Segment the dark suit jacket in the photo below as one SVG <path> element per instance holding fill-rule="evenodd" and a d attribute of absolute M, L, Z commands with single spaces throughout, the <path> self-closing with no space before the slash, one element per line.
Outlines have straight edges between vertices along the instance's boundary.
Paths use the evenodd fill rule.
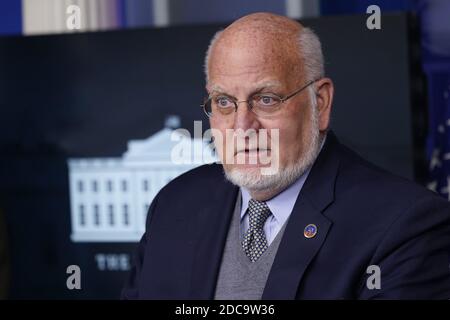
<path fill-rule="evenodd" d="M 428 190 L 405 179 L 394 176 L 371 164 L 339 142 L 331 131 L 301 191 L 287 225 L 263 293 L 263 299 L 368 299 L 375 298 L 398 299 L 450 299 L 449 255 L 450 251 L 450 203 Z M 150 207 L 145 233 L 139 244 L 134 265 L 122 294 L 124 299 L 212 299 L 228 228 L 239 189 L 225 180 L 221 165 L 214 164 L 200 167 L 178 177 L 161 190 Z M 366 272 L 369 265 L 378 265 L 381 272 L 381 288 L 370 290 L 365 283 L 372 274 Z M 318 227 L 317 235 L 309 239 L 304 236 L 304 227 L 312 223 Z"/>
<path fill-rule="evenodd" d="M 0 208 L 0 300 L 7 298 L 7 295 L 9 287 L 9 266 L 8 247 L 6 229 L 6 223 L 4 220 L 4 216 L 2 211 Z"/>

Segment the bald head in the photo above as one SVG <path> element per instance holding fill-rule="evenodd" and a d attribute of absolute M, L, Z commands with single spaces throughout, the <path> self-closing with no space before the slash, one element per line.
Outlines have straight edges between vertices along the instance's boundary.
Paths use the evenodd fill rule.
<path fill-rule="evenodd" d="M 252 65 L 272 65 L 277 68 L 298 76 L 304 75 L 304 78 L 319 77 L 323 75 L 323 59 L 319 41 L 316 35 L 309 29 L 304 27 L 299 23 L 289 18 L 269 13 L 254 13 L 238 19 L 222 31 L 218 32 L 212 40 L 205 59 L 205 69 L 207 82 L 219 68 L 221 72 L 228 70 L 232 73 L 235 61 L 242 69 L 242 62 L 246 61 L 251 70 Z"/>
<path fill-rule="evenodd" d="M 284 38 L 287 37 L 297 36 L 302 28 L 303 28 L 301 24 L 289 18 L 269 13 L 255 13 L 243 17 L 235 21 L 224 30 L 223 37 L 241 34 L 245 34 L 250 37 L 255 36 L 265 35 L 267 39 L 275 40 L 275 38 L 280 36 Z"/>

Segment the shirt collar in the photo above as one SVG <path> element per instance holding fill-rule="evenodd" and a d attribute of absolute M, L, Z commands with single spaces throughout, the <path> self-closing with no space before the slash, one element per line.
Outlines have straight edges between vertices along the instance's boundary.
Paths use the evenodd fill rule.
<path fill-rule="evenodd" d="M 279 224 L 283 224 L 287 219 L 292 211 L 299 193 L 309 173 L 310 169 L 309 167 L 297 180 L 286 189 L 277 195 L 266 202 L 273 215 Z M 241 220 L 245 214 L 248 207 L 248 203 L 251 198 L 250 194 L 245 188 L 241 188 L 242 197 Z"/>
<path fill-rule="evenodd" d="M 308 176 L 312 166 L 310 166 L 297 180 L 286 189 L 277 195 L 266 202 L 273 215 L 279 224 L 283 224 L 288 218 L 292 211 L 298 196 Z M 240 190 L 242 195 L 241 218 L 243 218 L 248 208 L 248 203 L 251 198 L 250 194 L 247 189 L 241 187 Z M 321 149 L 322 149 L 326 139 L 326 135 L 322 142 Z"/>

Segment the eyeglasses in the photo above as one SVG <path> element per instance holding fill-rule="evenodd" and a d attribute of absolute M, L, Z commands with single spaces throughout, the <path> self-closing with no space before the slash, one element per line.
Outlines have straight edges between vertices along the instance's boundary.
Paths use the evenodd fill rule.
<path fill-rule="evenodd" d="M 293 97 L 301 92 L 309 86 L 320 79 L 316 79 L 309 82 L 301 88 L 286 96 L 282 97 L 272 93 L 258 93 L 253 95 L 247 100 L 239 101 L 234 97 L 229 96 L 225 94 L 220 94 L 209 96 L 201 106 L 208 117 L 216 116 L 225 117 L 235 112 L 237 112 L 238 104 L 242 102 L 246 102 L 250 110 L 257 115 L 264 117 L 272 116 L 277 113 L 277 111 L 281 109 L 282 103 Z"/>

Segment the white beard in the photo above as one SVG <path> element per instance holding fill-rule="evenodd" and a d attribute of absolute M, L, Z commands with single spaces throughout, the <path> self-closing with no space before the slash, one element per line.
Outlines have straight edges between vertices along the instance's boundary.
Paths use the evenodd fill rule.
<path fill-rule="evenodd" d="M 305 172 L 310 168 L 319 154 L 323 138 L 320 134 L 319 127 L 319 115 L 315 104 L 311 104 L 311 127 L 309 135 L 311 140 L 302 142 L 305 149 L 303 154 L 296 163 L 290 164 L 285 167 L 280 167 L 275 174 L 269 175 L 265 175 L 261 173 L 261 168 L 251 168 L 245 169 L 233 168 L 225 171 L 225 175 L 227 179 L 237 186 L 242 187 L 250 191 L 279 190 L 283 190 L 293 183 Z"/>

